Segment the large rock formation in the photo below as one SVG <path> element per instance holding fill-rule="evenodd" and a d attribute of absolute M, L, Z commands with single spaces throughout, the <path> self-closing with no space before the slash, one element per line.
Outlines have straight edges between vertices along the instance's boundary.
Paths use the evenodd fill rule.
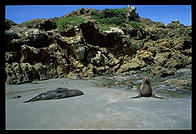
<path fill-rule="evenodd" d="M 60 77 L 78 78 L 87 77 L 92 77 L 98 74 L 100 75 L 108 73 L 112 73 L 117 75 L 123 73 L 128 74 L 133 73 L 137 73 L 137 71 L 144 71 L 162 77 L 173 75 L 176 69 L 187 67 L 191 68 L 192 62 L 192 26 L 185 26 L 178 21 L 173 21 L 169 24 L 165 26 L 162 22 L 154 22 L 149 19 L 141 18 L 134 7 L 130 7 L 125 10 L 122 10 L 122 12 L 126 11 L 126 16 L 121 20 L 113 17 L 112 19 L 117 22 L 121 21 L 123 25 L 109 24 L 104 24 L 110 22 L 109 18 L 110 10 L 107 10 L 107 19 L 103 21 L 91 16 L 91 12 L 97 13 L 101 13 L 102 11 L 91 9 L 79 9 L 68 14 L 60 18 L 44 19 L 35 19 L 18 25 L 7 20 L 5 22 L 5 62 L 6 82 L 12 84 L 30 82 L 34 80 L 41 80 Z M 58 21 L 63 18 L 67 18 L 64 29 L 58 30 Z M 81 19 L 70 22 L 68 21 L 71 16 L 76 16 L 85 19 L 85 22 Z"/>

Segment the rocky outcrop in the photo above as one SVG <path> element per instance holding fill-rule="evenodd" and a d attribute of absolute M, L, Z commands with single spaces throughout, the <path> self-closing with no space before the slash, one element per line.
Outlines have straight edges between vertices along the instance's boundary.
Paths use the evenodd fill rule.
<path fill-rule="evenodd" d="M 63 16 L 63 17 L 74 16 L 72 15 L 81 16 L 89 16 L 91 11 L 96 11 L 94 10 L 98 11 L 99 10 L 88 8 L 79 8 L 77 11 L 73 10 L 73 11 Z"/>
<path fill-rule="evenodd" d="M 12 27 L 18 25 L 16 23 L 10 20 L 6 19 L 5 20 L 5 30 L 8 30 Z"/>
<path fill-rule="evenodd" d="M 79 27 L 81 27 L 82 33 L 87 42 L 87 43 L 102 47 L 104 46 L 107 47 L 113 47 L 116 43 L 116 45 L 120 45 L 122 41 L 121 41 L 122 39 L 119 34 L 121 32 L 109 32 L 101 33 L 99 29 L 94 26 L 96 25 L 92 22 L 88 22 L 83 24 Z"/>
<path fill-rule="evenodd" d="M 32 65 L 28 63 L 17 63 L 15 62 L 11 64 L 6 63 L 6 67 L 5 69 L 7 76 L 7 83 L 12 84 L 16 84 L 32 82 L 34 80 L 44 80 L 52 78 L 56 78 L 57 76 L 57 72 L 53 64 L 45 64 L 45 65 L 41 63 L 37 63 L 34 65 Z"/>
<path fill-rule="evenodd" d="M 6 68 L 5 69 L 7 76 L 7 83 L 12 84 L 19 83 L 17 84 L 23 83 L 30 82 L 35 79 L 39 79 L 38 74 L 36 72 L 34 67 L 28 63 L 13 63 L 11 64 L 6 64 Z"/>
<path fill-rule="evenodd" d="M 15 27 L 11 29 L 5 31 L 5 51 L 18 51 L 23 44 L 25 44 L 29 46 L 32 46 L 38 48 L 44 47 L 48 47 L 48 46 L 52 41 L 52 40 L 49 35 L 45 32 L 41 30 L 34 28 L 19 27 Z"/>
<path fill-rule="evenodd" d="M 19 25 L 10 24 L 10 21 L 5 21 L 6 28 L 5 33 L 5 62 L 6 82 L 11 84 L 31 82 L 34 80 L 43 80 L 51 78 L 64 77 L 75 79 L 86 77 L 92 78 L 91 77 L 108 73 L 117 75 L 135 73 L 143 71 L 162 77 L 165 77 L 174 74 L 176 69 L 178 69 L 186 67 L 191 68 L 192 62 L 192 27 L 183 25 L 178 21 L 173 21 L 169 24 L 165 26 L 162 22 L 154 22 L 149 19 L 140 17 L 133 6 L 126 9 L 126 14 L 124 27 L 115 25 L 107 25 L 107 28 L 90 17 L 93 9 L 79 9 L 68 14 L 62 17 L 79 16 L 84 18 L 87 20 L 77 25 L 70 24 L 67 28 L 61 31 L 57 31 L 57 23 L 60 18 L 46 19 L 36 19 L 29 22 L 25 22 Z M 136 26 L 129 24 L 129 21 L 135 21 Z"/>
<path fill-rule="evenodd" d="M 136 8 L 133 6 L 129 6 L 131 7 L 127 7 L 127 21 L 126 19 L 127 22 L 131 20 L 138 21 L 139 21 L 139 17 L 140 18 L 138 13 L 136 12 Z"/>
<path fill-rule="evenodd" d="M 44 20 L 40 22 L 40 23 L 37 27 L 42 30 L 46 31 L 51 30 L 56 28 L 56 26 L 53 22 L 52 20 Z"/>

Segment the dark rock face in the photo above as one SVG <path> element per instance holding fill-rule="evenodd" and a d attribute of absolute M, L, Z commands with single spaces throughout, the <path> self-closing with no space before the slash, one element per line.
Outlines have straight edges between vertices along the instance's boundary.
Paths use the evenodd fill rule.
<path fill-rule="evenodd" d="M 8 20 L 5 20 L 5 30 L 9 30 L 11 28 L 10 24 Z"/>
<path fill-rule="evenodd" d="M 67 30 L 60 33 L 62 35 L 60 36 L 72 37 L 76 35 L 76 31 L 75 28 L 71 28 Z"/>
<path fill-rule="evenodd" d="M 99 29 L 96 29 L 94 25 L 94 23 L 90 22 L 86 23 L 85 23 L 80 26 L 82 30 L 82 33 L 84 37 L 89 44 L 91 44 L 102 47 L 104 46 L 108 47 L 112 47 L 114 43 L 115 44 L 120 45 L 121 41 L 122 43 L 122 37 L 121 39 L 119 35 L 118 37 L 118 33 L 109 33 L 105 35 L 101 33 L 100 33 Z"/>
<path fill-rule="evenodd" d="M 9 30 L 11 27 L 12 26 L 18 25 L 16 23 L 10 20 L 7 19 L 6 18 L 4 23 L 5 25 L 5 30 Z"/>
<path fill-rule="evenodd" d="M 46 31 L 53 29 L 57 28 L 56 27 L 52 22 L 51 20 L 43 20 L 38 26 L 39 29 Z"/>
<path fill-rule="evenodd" d="M 5 31 L 5 51 L 18 51 L 23 44 L 31 46 L 38 48 L 44 47 L 48 47 L 48 46 L 52 41 L 51 39 L 46 32 L 42 31 L 38 29 L 31 28 L 29 29 L 25 27 L 16 27 Z"/>
<path fill-rule="evenodd" d="M 173 21 L 169 24 L 165 26 L 162 22 L 153 22 L 152 20 L 140 17 L 133 6 L 127 9 L 126 23 L 124 27 L 112 25 L 103 26 L 91 18 L 90 14 L 94 9 L 79 9 L 64 16 L 79 16 L 85 18 L 87 21 L 77 25 L 69 24 L 68 28 L 60 32 L 56 29 L 57 25 L 54 25 L 54 19 L 56 24 L 60 18 L 34 20 L 33 23 L 22 23 L 21 25 L 17 25 L 7 20 L 5 22 L 6 27 L 5 32 L 5 64 L 6 82 L 12 84 L 30 82 L 34 80 L 42 80 L 51 78 L 64 77 L 73 78 L 92 77 L 98 74 L 100 75 L 108 73 L 116 74 L 125 73 L 125 74 L 136 73 L 139 71 L 144 71 L 161 77 L 165 77 L 174 74 L 176 69 L 178 69 L 186 67 L 191 68 L 192 64 L 192 27 L 183 25 L 178 21 Z M 134 25 L 129 24 L 129 21 L 135 21 Z M 37 25 L 32 27 L 33 24 Z"/>
<path fill-rule="evenodd" d="M 42 62 L 49 63 L 50 61 L 50 57 L 48 48 L 37 48 L 25 45 L 22 45 L 21 48 L 21 52 L 22 58 L 21 56 L 20 62 L 27 62 L 33 64 L 33 63 Z"/>

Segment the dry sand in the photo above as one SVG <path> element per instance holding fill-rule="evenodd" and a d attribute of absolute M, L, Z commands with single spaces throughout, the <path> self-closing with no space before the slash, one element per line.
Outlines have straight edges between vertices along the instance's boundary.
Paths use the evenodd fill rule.
<path fill-rule="evenodd" d="M 168 129 L 173 129 L 178 130 L 185 129 L 189 130 L 192 129 L 192 102 L 191 98 L 180 98 L 158 99 L 149 97 L 133 99 L 129 99 L 138 94 L 136 90 L 129 91 L 122 89 L 95 87 L 92 82 L 96 80 L 74 80 L 62 78 L 60 79 L 53 79 L 18 85 L 6 85 L 6 130 L 45 130 L 51 129 L 55 130 L 86 129 L 105 129 L 109 130 L 118 129 L 118 130 L 123 129 L 127 130 L 130 129 L 138 130 L 155 129 L 161 130 Z M 27 103 L 23 103 L 23 101 L 27 100 L 42 92 L 57 88 L 58 87 L 66 87 L 72 89 L 79 89 L 83 91 L 85 95 L 55 100 L 39 101 Z M 22 97 L 15 99 L 11 97 L 19 94 Z"/>

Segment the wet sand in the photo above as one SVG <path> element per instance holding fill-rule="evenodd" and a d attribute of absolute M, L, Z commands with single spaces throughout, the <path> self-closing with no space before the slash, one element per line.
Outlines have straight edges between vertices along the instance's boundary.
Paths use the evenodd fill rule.
<path fill-rule="evenodd" d="M 102 129 L 111 130 L 115 129 L 122 130 L 122 129 L 129 130 L 163 130 L 167 129 L 178 130 L 184 129 L 188 130 L 192 129 L 192 102 L 191 98 L 179 98 L 159 99 L 148 97 L 133 99 L 130 98 L 137 95 L 137 91 L 135 90 L 128 91 L 124 89 L 108 88 L 103 88 L 97 87 L 91 82 L 96 82 L 96 80 L 74 80 L 62 78 L 57 79 L 53 79 L 18 85 L 6 85 L 6 130 L 46 130 L 50 129 L 55 130 L 69 130 L 76 129 L 80 130 L 85 129 Z M 66 87 L 72 89 L 79 89 L 84 92 L 84 95 L 56 100 L 39 101 L 27 103 L 23 103 L 23 101 L 27 100 L 42 92 L 57 88 L 58 87 Z M 15 99 L 11 97 L 19 94 L 22 97 Z"/>

